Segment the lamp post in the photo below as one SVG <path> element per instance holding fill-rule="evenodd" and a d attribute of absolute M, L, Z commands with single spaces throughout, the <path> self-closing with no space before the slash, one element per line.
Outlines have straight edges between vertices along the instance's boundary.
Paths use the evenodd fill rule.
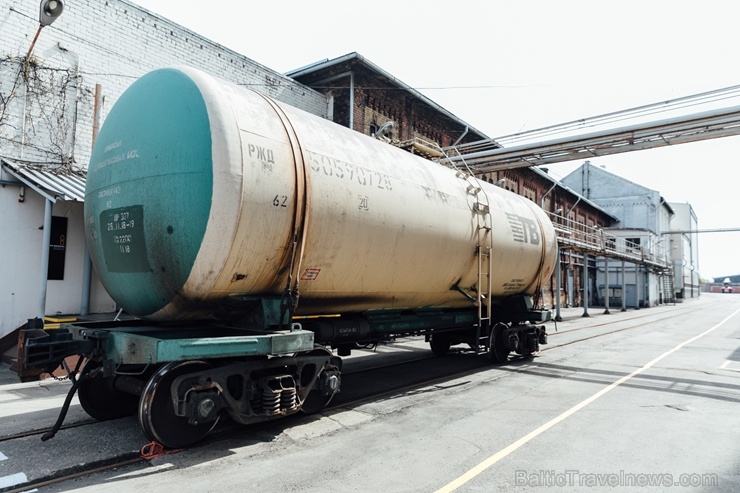
<path fill-rule="evenodd" d="M 36 42 L 43 27 L 50 25 L 60 16 L 64 8 L 64 4 L 62 0 L 43 0 L 40 2 L 39 13 L 39 26 L 27 53 L 25 60 L 24 72 L 27 77 L 30 57 Z"/>
<path fill-rule="evenodd" d="M 52 211 L 52 202 L 47 197 L 45 204 L 40 273 L 40 286 L 38 316 L 43 321 L 45 314 L 49 257 L 49 248 L 51 233 Z M 39 21 L 39 26 L 35 36 L 26 57 L 24 67 L 24 72 L 27 80 L 30 55 L 36 42 L 42 28 L 49 25 L 55 21 L 63 11 L 64 5 L 62 0 L 42 0 L 40 4 Z"/>

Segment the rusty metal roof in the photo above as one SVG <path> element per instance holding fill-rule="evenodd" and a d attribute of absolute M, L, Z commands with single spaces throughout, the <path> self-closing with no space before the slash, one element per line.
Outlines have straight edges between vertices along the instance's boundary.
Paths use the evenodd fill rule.
<path fill-rule="evenodd" d="M 64 167 L 57 166 L 20 163 L 9 160 L 5 158 L 0 158 L 3 170 L 27 186 L 31 188 L 52 202 L 58 200 L 84 202 L 86 176 L 84 172 L 72 171 Z"/>

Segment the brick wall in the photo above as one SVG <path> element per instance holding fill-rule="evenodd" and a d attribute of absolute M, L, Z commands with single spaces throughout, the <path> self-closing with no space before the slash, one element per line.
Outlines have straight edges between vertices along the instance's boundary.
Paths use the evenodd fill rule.
<path fill-rule="evenodd" d="M 335 64 L 315 72 L 299 75 L 297 79 L 309 86 L 315 85 L 315 87 L 333 98 L 333 121 L 365 134 L 370 134 L 371 126 L 380 125 L 390 120 L 394 122 L 392 138 L 401 142 L 417 138 L 444 146 L 448 146 L 459 139 L 466 131 L 464 123 L 447 115 L 404 90 L 399 90 L 398 81 L 387 80 L 385 76 L 374 71 L 365 66 L 360 57 Z M 471 130 L 464 136 L 462 143 L 482 140 L 485 136 Z M 350 114 L 350 87 L 354 88 L 353 98 L 354 104 L 353 112 Z"/>
<path fill-rule="evenodd" d="M 95 85 L 100 84 L 105 98 L 101 115 L 103 119 L 117 98 L 136 78 L 156 68 L 177 65 L 187 65 L 202 69 L 218 77 L 256 90 L 320 116 L 326 116 L 327 106 L 326 97 L 250 59 L 125 0 L 78 0 L 66 3 L 64 12 L 52 25 L 42 30 L 26 71 L 22 63 L 38 26 L 38 1 L 0 0 L 0 139 L 0 155 L 13 159 L 47 162 L 73 162 L 76 167 L 86 167 L 90 156 Z"/>
<path fill-rule="evenodd" d="M 464 126 L 460 123 L 433 109 L 427 104 L 412 97 L 405 91 L 394 90 L 392 85 L 376 77 L 362 68 L 355 70 L 355 122 L 354 129 L 365 134 L 369 134 L 369 123 L 374 117 L 381 124 L 389 120 L 394 122 L 393 138 L 402 141 L 418 138 L 438 144 L 443 147 L 451 145 L 464 131 Z M 479 135 L 473 141 L 484 137 Z"/>

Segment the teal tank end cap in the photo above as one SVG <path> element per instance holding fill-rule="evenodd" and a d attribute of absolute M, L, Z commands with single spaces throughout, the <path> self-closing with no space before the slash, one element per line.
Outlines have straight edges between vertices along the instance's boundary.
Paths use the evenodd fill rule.
<path fill-rule="evenodd" d="M 208 110 L 200 89 L 188 75 L 178 69 L 161 69 L 143 76 L 121 95 L 106 118 L 93 149 L 87 177 L 85 212 L 87 232 L 92 257 L 101 280 L 111 296 L 129 313 L 140 316 L 156 312 L 179 295 L 192 270 L 209 221 L 213 186 L 212 138 Z"/>

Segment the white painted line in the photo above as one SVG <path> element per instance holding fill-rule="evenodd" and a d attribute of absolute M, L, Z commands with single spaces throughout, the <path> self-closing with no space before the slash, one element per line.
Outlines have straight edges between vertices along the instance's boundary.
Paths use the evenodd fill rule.
<path fill-rule="evenodd" d="M 7 460 L 8 458 L 9 457 L 5 456 L 1 451 L 0 454 L 0 461 Z"/>
<path fill-rule="evenodd" d="M 39 382 L 34 382 L 0 385 L 0 418 L 33 412 L 61 408 L 71 385 L 69 381 L 62 382 L 51 379 L 47 379 Z M 73 403 L 77 402 L 76 398 Z"/>
<path fill-rule="evenodd" d="M 50 397 L 41 399 L 35 398 L 9 402 L 0 402 L 0 418 L 40 411 L 61 408 L 66 398 L 65 394 L 60 396 Z M 77 396 L 75 396 L 72 402 L 72 406 L 78 404 Z"/>
<path fill-rule="evenodd" d="M 439 489 L 434 493 L 448 493 L 453 492 L 485 471 L 507 456 L 538 436 L 582 409 L 617 387 L 653 366 L 668 356 L 718 328 L 740 312 L 740 308 L 719 323 L 704 332 L 681 343 L 629 374 L 617 380 L 598 392 L 559 415 L 480 463 L 456 479 Z"/>
<path fill-rule="evenodd" d="M 721 369 L 732 371 L 740 372 L 740 370 L 739 368 L 735 368 L 729 367 L 732 362 L 731 360 L 727 360 L 718 368 Z"/>
<path fill-rule="evenodd" d="M 2 385 L 2 389 L 5 391 L 30 391 L 28 392 L 43 390 L 49 390 L 59 386 L 66 387 L 72 386 L 69 380 L 56 380 L 52 378 L 47 378 L 42 380 L 22 383 L 15 383 Z"/>
<path fill-rule="evenodd" d="M 0 488 L 4 488 L 24 483 L 28 481 L 27 476 L 23 473 L 18 473 L 1 477 L 0 478 Z"/>

